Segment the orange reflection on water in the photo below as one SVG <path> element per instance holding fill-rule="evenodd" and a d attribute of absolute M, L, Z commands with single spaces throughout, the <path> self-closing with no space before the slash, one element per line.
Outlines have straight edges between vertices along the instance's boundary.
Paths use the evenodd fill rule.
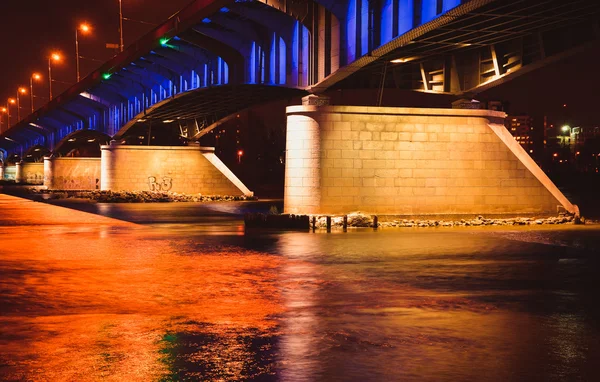
<path fill-rule="evenodd" d="M 170 344 L 164 340 L 171 333 L 201 332 L 228 339 L 230 344 L 241 335 L 262 336 L 275 329 L 271 318 L 283 311 L 273 275 L 282 263 L 276 256 L 204 246 L 202 252 L 189 250 L 190 246 L 179 246 L 184 237 L 169 239 L 165 234 L 127 224 L 110 225 L 109 219 L 98 217 L 105 226 L 84 225 L 78 218 L 86 221 L 93 218 L 86 214 L 70 211 L 71 224 L 58 226 L 7 227 L 3 229 L 0 285 L 3 291 L 0 337 L 1 356 L 0 363 L 6 365 L 2 372 L 8 379 L 59 380 L 154 380 L 171 373 L 175 359 L 164 358 L 169 346 L 188 346 L 180 343 Z M 218 353 L 204 352 L 220 359 L 220 370 L 231 376 L 243 376 L 244 346 L 221 345 Z M 24 203 L 21 213 L 28 215 L 21 218 L 17 209 L 11 211 L 13 221 L 33 219 L 32 214 L 42 214 L 37 207 L 29 210 Z M 51 210 L 58 207 L 44 206 Z"/>

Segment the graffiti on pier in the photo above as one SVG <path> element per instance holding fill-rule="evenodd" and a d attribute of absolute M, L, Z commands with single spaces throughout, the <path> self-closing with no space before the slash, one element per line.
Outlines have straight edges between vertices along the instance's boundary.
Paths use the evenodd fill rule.
<path fill-rule="evenodd" d="M 44 180 L 44 175 L 40 173 L 36 173 L 28 172 L 26 174 L 26 183 L 38 185 L 39 184 L 43 184 Z"/>
<path fill-rule="evenodd" d="M 157 181 L 157 178 L 153 176 L 149 176 L 148 178 L 148 182 L 150 190 L 151 191 L 170 191 L 172 187 L 172 178 L 168 177 L 163 177 L 161 181 Z"/>

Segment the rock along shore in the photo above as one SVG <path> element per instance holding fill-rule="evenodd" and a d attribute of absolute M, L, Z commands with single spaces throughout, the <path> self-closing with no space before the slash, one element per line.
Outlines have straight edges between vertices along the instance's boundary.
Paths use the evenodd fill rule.
<path fill-rule="evenodd" d="M 557 216 L 540 218 L 530 217 L 496 218 L 486 218 L 481 216 L 471 219 L 449 220 L 395 219 L 379 220 L 378 226 L 382 228 L 393 227 L 449 227 L 472 226 L 498 226 L 531 225 L 581 224 L 586 224 L 585 219 L 576 217 L 570 214 L 562 213 Z M 348 227 L 373 227 L 373 216 L 359 213 L 347 214 L 347 221 Z M 326 228 L 326 216 L 316 215 L 310 215 L 310 221 L 312 225 L 313 216 L 316 217 L 316 228 Z M 343 216 L 331 216 L 331 223 L 332 227 L 343 227 Z M 596 223 L 594 222 L 588 221 L 588 223 Z"/>
<path fill-rule="evenodd" d="M 86 199 L 102 203 L 145 203 L 168 202 L 202 202 L 225 201 L 237 201 L 256 200 L 256 198 L 247 196 L 217 195 L 188 194 L 169 192 L 135 191 L 105 191 L 97 190 L 83 191 L 40 190 L 32 188 L 28 190 L 31 194 L 47 195 L 47 199 L 67 199 L 71 198 Z"/>

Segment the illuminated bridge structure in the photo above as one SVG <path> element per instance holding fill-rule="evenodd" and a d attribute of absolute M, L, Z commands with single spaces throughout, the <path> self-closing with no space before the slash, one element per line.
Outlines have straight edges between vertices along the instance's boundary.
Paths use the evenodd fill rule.
<path fill-rule="evenodd" d="M 365 100 L 364 106 L 402 106 L 382 104 L 383 92 L 389 89 L 404 89 L 436 94 L 470 96 L 497 84 L 584 49 L 597 41 L 600 36 L 598 20 L 600 5 L 596 0 L 467 0 L 195 0 L 185 8 L 38 110 L 1 132 L 0 147 L 3 162 L 18 157 L 26 161 L 35 151 L 49 154 L 78 139 L 126 142 L 128 132 L 177 125 L 183 138 L 195 142 L 225 118 L 241 110 L 273 100 L 295 99 L 311 94 L 325 94 L 340 89 L 377 89 L 378 97 Z"/>

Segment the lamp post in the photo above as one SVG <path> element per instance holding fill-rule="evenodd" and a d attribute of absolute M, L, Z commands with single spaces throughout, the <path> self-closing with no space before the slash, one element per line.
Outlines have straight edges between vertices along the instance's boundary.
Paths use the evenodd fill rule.
<path fill-rule="evenodd" d="M 41 79 L 41 75 L 37 73 L 33 73 L 31 77 L 30 78 L 30 88 L 31 108 L 31 112 L 33 113 L 35 109 L 34 105 L 34 101 L 33 82 L 34 80 L 38 81 Z"/>
<path fill-rule="evenodd" d="M 14 105 L 16 103 L 15 99 L 11 98 L 10 97 L 7 101 L 7 108 L 6 106 L 7 112 L 7 128 L 11 127 L 10 126 L 10 105 Z"/>
<path fill-rule="evenodd" d="M 52 61 L 56 61 L 57 62 L 61 60 L 61 56 L 57 53 L 53 53 L 49 56 L 48 61 L 48 69 L 49 89 L 49 98 L 51 101 L 53 97 L 52 94 L 52 84 L 51 69 L 51 65 Z"/>
<path fill-rule="evenodd" d="M 19 87 L 17 91 L 16 99 L 17 111 L 17 122 L 19 122 L 21 120 L 20 115 L 20 96 L 21 94 L 25 95 L 27 92 L 27 90 L 23 87 Z"/>
<path fill-rule="evenodd" d="M 3 114 L 7 113 L 7 109 L 8 110 L 6 107 L 2 107 L 1 109 L 0 107 L 0 133 L 3 129 L 2 130 L 3 119 Z M 8 126 L 8 121 L 7 123 L 7 128 Z"/>
<path fill-rule="evenodd" d="M 568 125 L 563 125 L 561 128 L 561 130 L 563 134 L 563 148 L 566 144 L 566 137 L 568 136 L 570 140 L 570 135 L 571 127 Z"/>
<path fill-rule="evenodd" d="M 120 43 L 120 50 L 122 53 L 124 49 L 123 30 L 123 21 L 122 4 L 122 0 L 119 0 L 119 23 Z"/>
<path fill-rule="evenodd" d="M 90 26 L 84 23 L 83 23 L 75 30 L 75 34 L 76 56 L 76 66 L 77 82 L 81 81 L 80 80 L 80 64 L 79 45 L 78 36 L 80 31 L 85 34 L 89 32 L 90 30 Z"/>

